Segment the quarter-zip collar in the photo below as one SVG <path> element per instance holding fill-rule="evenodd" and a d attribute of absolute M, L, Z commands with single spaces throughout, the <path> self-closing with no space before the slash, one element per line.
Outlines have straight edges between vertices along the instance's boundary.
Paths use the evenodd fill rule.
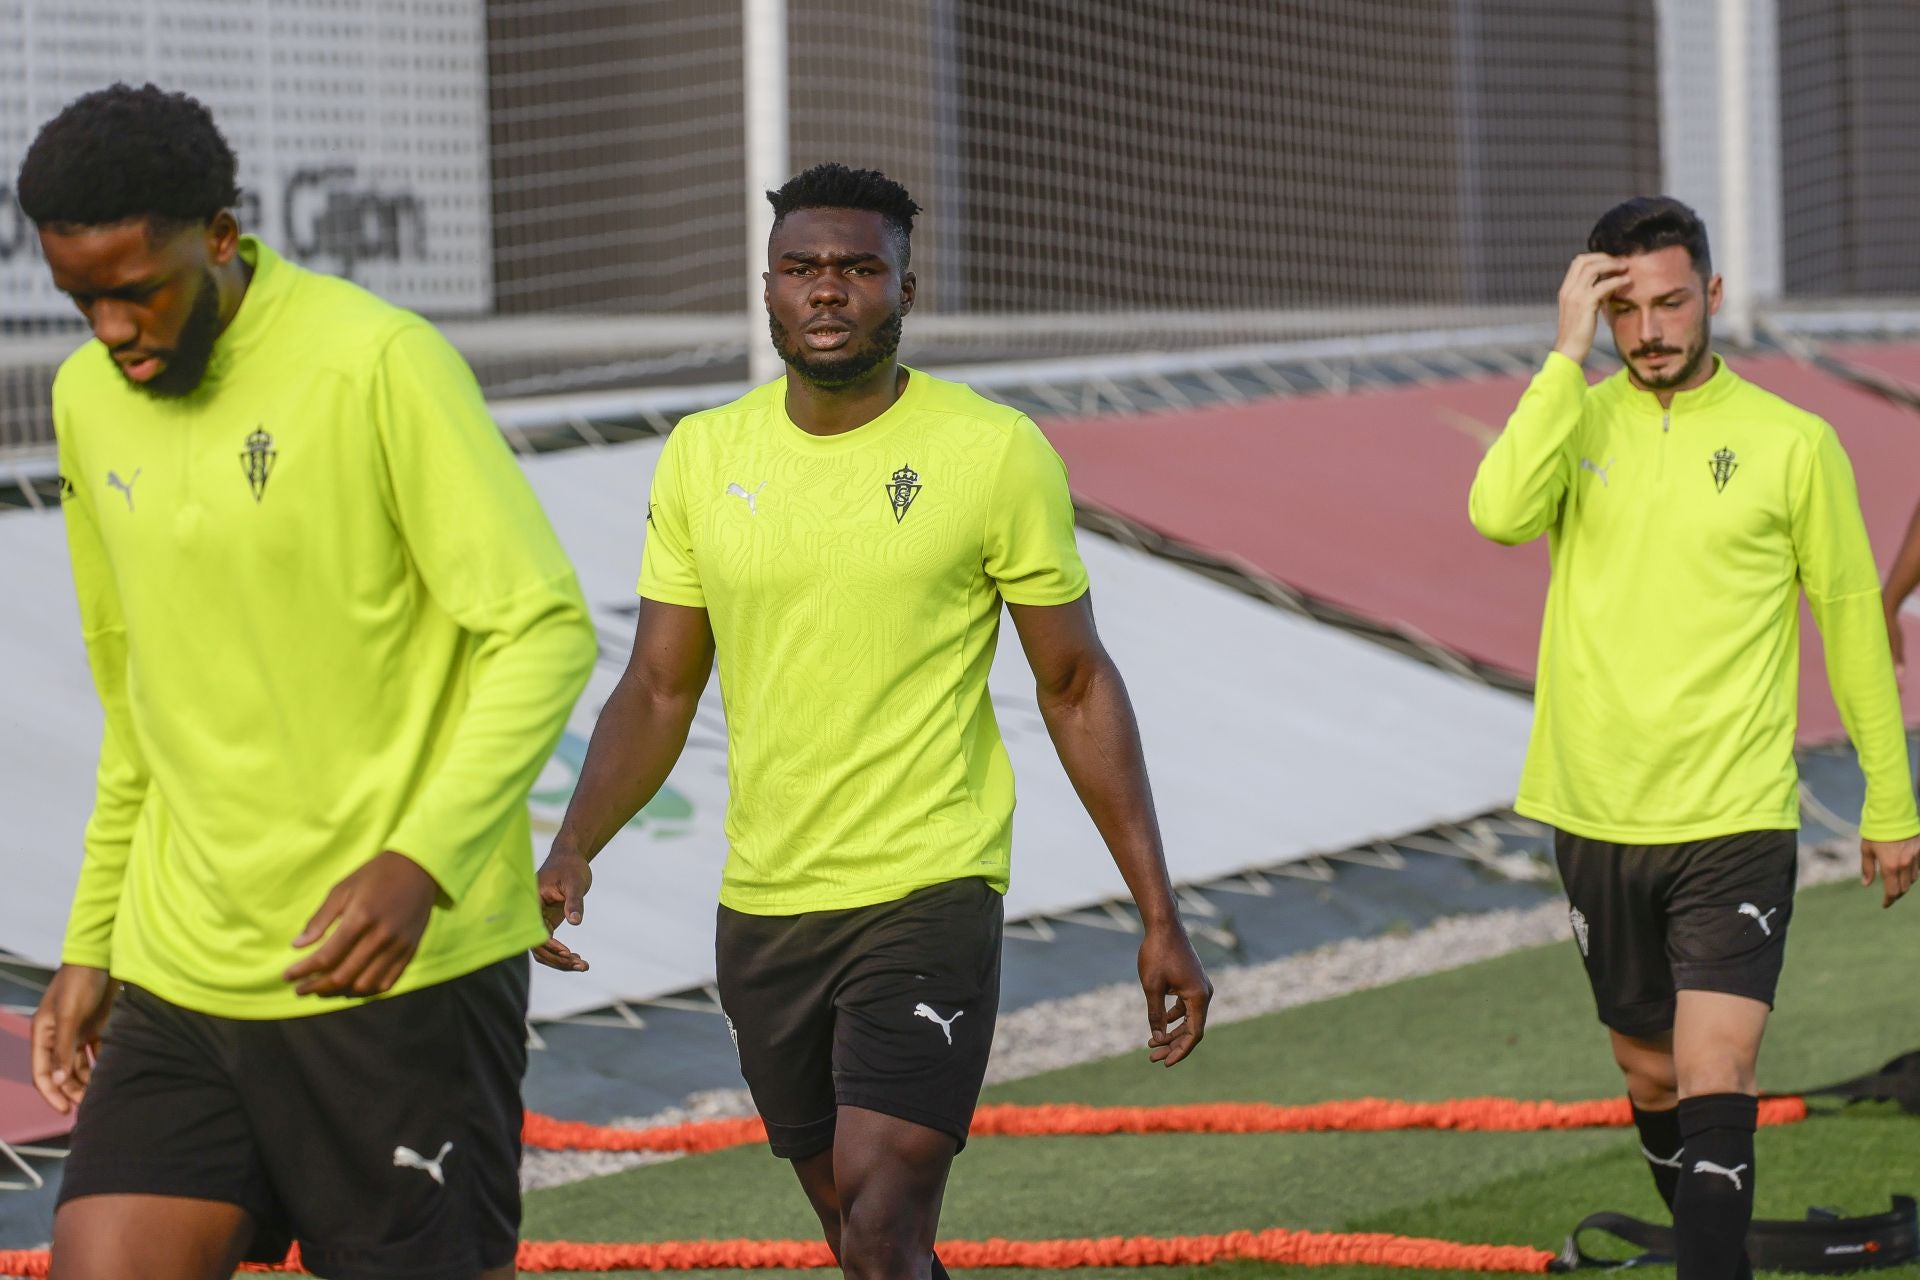
<path fill-rule="evenodd" d="M 1654 392 L 1637 388 L 1625 367 L 1612 376 L 1620 381 L 1617 393 L 1621 406 L 1635 414 L 1662 420 L 1667 426 L 1684 415 L 1690 417 L 1723 404 L 1736 394 L 1743 381 L 1717 352 L 1713 357 L 1715 372 L 1706 382 L 1697 387 L 1675 393 L 1669 407 L 1663 407 Z"/>

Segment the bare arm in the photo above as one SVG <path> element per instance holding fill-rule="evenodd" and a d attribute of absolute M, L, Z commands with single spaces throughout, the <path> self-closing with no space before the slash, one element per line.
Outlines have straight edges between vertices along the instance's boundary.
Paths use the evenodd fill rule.
<path fill-rule="evenodd" d="M 1899 620 L 1902 605 L 1920 584 L 1920 506 L 1916 506 L 1900 548 L 1888 573 L 1882 594 L 1889 639 L 1897 675 L 1904 681 L 1904 636 Z"/>
<path fill-rule="evenodd" d="M 592 876 L 588 864 L 660 790 L 682 750 L 714 661 L 714 641 L 706 609 L 642 600 L 630 661 L 596 723 L 572 800 L 538 877 L 543 908 L 550 931 L 562 921 L 579 925 Z M 536 959 L 556 969 L 586 971 L 586 960 L 551 937 L 533 952 Z"/>
<path fill-rule="evenodd" d="M 1146 929 L 1137 964 L 1147 1002 L 1153 1060 L 1172 1065 L 1189 1055 L 1202 1038 L 1212 988 L 1179 919 L 1154 809 L 1136 719 L 1121 675 L 1096 634 L 1090 599 L 1085 595 L 1072 603 L 1054 606 L 1008 605 L 1035 678 L 1038 704 L 1062 765 L 1127 884 Z"/>

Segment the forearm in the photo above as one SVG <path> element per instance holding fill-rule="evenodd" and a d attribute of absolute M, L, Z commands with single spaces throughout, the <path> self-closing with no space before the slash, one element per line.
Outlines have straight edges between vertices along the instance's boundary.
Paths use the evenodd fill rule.
<path fill-rule="evenodd" d="M 1862 837 L 1875 840 L 1899 840 L 1920 832 L 1909 770 L 1903 715 L 1878 600 L 1872 592 L 1864 592 L 1834 600 L 1809 599 L 1825 644 L 1828 679 L 1833 698 L 1854 745 L 1867 786 L 1860 824 Z"/>
<path fill-rule="evenodd" d="M 1152 798 L 1136 719 L 1122 678 L 1110 658 L 1088 663 L 1085 673 L 1061 689 L 1039 691 L 1039 707 L 1060 760 L 1081 801 L 1108 848 L 1146 924 L 1151 927 L 1178 922 L 1177 911 Z"/>
<path fill-rule="evenodd" d="M 499 825 L 520 806 L 551 752 L 592 669 L 598 648 L 577 588 L 570 580 L 528 596 L 517 609 L 496 619 L 498 629 L 487 633 L 474 659 L 468 698 L 444 758 L 386 841 L 385 848 L 407 856 L 430 873 L 446 897 L 457 902 L 495 852 Z"/>
<path fill-rule="evenodd" d="M 1920 584 L 1920 506 L 1916 506 L 1899 551 L 1888 573 L 1883 591 L 1884 606 L 1888 613 L 1896 612 L 1904 601 Z"/>
<path fill-rule="evenodd" d="M 1508 544 L 1525 542 L 1545 531 L 1556 515 L 1564 487 L 1565 458 L 1584 403 L 1586 384 L 1578 364 L 1555 352 L 1532 381 L 1502 433 L 1489 450 L 1478 469 L 1469 496 L 1469 515 L 1476 528 L 1488 539 Z"/>
<path fill-rule="evenodd" d="M 683 749 L 698 706 L 699 690 L 658 689 L 630 672 L 623 676 L 598 718 L 574 792 L 553 847 L 570 850 L 592 860 L 654 796 L 666 780 Z"/>

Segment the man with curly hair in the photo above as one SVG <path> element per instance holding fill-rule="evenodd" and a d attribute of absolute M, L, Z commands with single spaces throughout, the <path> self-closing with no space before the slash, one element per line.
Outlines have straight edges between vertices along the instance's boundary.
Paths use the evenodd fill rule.
<path fill-rule="evenodd" d="M 729 847 L 717 924 L 717 987 L 775 1155 L 790 1160 L 845 1274 L 864 1280 L 945 1280 L 933 1243 L 951 1162 L 966 1140 L 988 1059 L 999 999 L 1002 899 L 1010 878 L 1014 782 L 986 686 L 1005 602 L 1036 680 L 1037 701 L 1062 763 L 1128 885 L 1144 924 L 1138 957 L 1151 1059 L 1175 1065 L 1200 1043 L 1211 988 L 1177 914 L 1129 695 L 1095 628 L 1063 465 L 1036 426 L 1019 412 L 899 363 L 898 344 L 917 289 L 908 261 L 916 202 L 885 174 L 825 163 L 768 193 L 775 215 L 764 279 L 771 338 L 789 373 L 731 404 L 683 420 L 668 439 L 653 476 L 632 662 L 599 718 L 576 792 L 539 878 L 550 924 L 580 921 L 593 858 L 667 779 L 717 657 L 728 721 Z M 582 970 L 586 962 L 556 938 L 535 953 L 552 968 Z"/>
<path fill-rule="evenodd" d="M 495 1280 L 514 1274 L 528 948 L 545 936 L 534 887 L 526 794 L 586 679 L 596 647 L 574 574 L 460 358 L 429 324 L 342 281 L 304 271 L 238 230 L 234 157 L 204 106 L 184 95 L 118 85 L 77 99 L 44 127 L 26 155 L 17 186 L 54 280 L 87 320 L 94 337 L 63 364 L 53 389 L 66 521 L 86 649 L 105 716 L 94 808 L 59 968 L 33 1020 L 33 1077 L 51 1106 L 78 1111 L 55 1220 L 53 1270 L 63 1280 L 226 1278 L 243 1259 L 280 1260 L 295 1239 L 310 1270 L 343 1280 Z"/>

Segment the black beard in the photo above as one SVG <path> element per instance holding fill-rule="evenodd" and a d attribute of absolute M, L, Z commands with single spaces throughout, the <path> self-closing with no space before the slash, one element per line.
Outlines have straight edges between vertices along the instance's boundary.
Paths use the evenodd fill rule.
<path fill-rule="evenodd" d="M 769 311 L 769 325 L 774 349 L 794 374 L 810 385 L 826 389 L 840 389 L 860 382 L 897 354 L 903 332 L 904 311 L 896 308 L 859 350 L 814 353 L 800 344 L 773 313 Z"/>
<path fill-rule="evenodd" d="M 1657 391 L 1670 389 L 1682 385 L 1697 373 L 1710 348 L 1710 328 L 1703 324 L 1697 344 L 1689 348 L 1682 364 L 1674 373 L 1656 378 L 1651 378 L 1634 369 L 1634 375 L 1645 389 Z"/>
<path fill-rule="evenodd" d="M 135 384 L 138 389 L 159 398 L 175 399 L 187 396 L 198 388 L 206 375 L 219 334 L 219 289 L 211 271 L 203 269 L 199 293 L 162 371 L 148 382 Z"/>

